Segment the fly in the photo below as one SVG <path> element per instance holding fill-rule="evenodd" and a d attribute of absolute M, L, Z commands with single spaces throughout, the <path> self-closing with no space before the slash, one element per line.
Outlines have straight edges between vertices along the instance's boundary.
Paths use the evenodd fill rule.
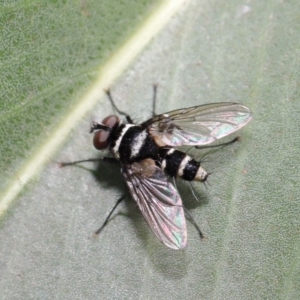
<path fill-rule="evenodd" d="M 202 239 L 203 234 L 189 213 L 184 207 L 180 196 L 174 185 L 168 181 L 167 175 L 173 178 L 177 177 L 190 182 L 195 181 L 206 182 L 208 174 L 197 161 L 175 147 L 186 145 L 195 146 L 196 148 L 211 147 L 215 146 L 206 146 L 217 140 L 234 132 L 248 123 L 251 119 L 251 112 L 247 107 L 237 103 L 227 102 L 208 104 L 175 110 L 159 115 L 155 115 L 156 86 L 154 86 L 153 107 L 153 117 L 140 124 L 135 124 L 129 115 L 117 108 L 111 96 L 110 91 L 106 91 L 112 105 L 120 115 L 126 116 L 122 122 L 117 115 L 106 116 L 101 123 L 93 123 L 90 130 L 94 134 L 93 141 L 94 147 L 99 150 L 107 149 L 111 156 L 102 158 L 107 161 L 118 161 L 121 167 L 121 171 L 132 197 L 136 202 L 145 220 L 157 238 L 168 247 L 174 249 L 181 249 L 186 246 L 187 238 L 185 215 L 190 218 Z M 102 225 L 94 234 L 99 234 L 106 225 L 113 212 L 125 197 L 123 195 L 117 202 Z M 70 163 L 61 163 L 61 167 L 87 161 L 96 161 L 100 159 L 89 159 Z M 236 138 L 230 142 L 216 146 L 228 144 L 237 140 Z"/>

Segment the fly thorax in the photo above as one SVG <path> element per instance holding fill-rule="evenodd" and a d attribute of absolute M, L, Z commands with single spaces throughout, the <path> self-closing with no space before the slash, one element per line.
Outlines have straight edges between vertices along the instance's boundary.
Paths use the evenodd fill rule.
<path fill-rule="evenodd" d="M 117 137 L 112 146 L 111 151 L 114 156 L 118 159 L 120 159 L 120 148 L 122 143 L 123 145 L 123 139 L 126 134 L 130 128 L 134 127 L 136 125 L 132 124 L 124 124 L 120 126 L 120 132 L 119 132 Z"/>
<path fill-rule="evenodd" d="M 138 161 L 142 159 L 149 158 L 157 159 L 158 155 L 157 154 L 157 147 L 152 139 L 149 135 L 148 131 L 143 129 L 139 126 L 132 124 L 126 124 L 120 133 L 118 138 L 115 143 L 114 147 L 112 149 L 114 155 L 119 159 L 124 162 L 129 163 L 136 161 Z"/>

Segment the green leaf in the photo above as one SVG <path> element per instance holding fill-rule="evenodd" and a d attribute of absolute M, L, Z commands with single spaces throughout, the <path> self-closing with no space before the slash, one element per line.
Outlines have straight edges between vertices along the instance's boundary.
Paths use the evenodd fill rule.
<path fill-rule="evenodd" d="M 2 130 L 0 148 L 1 153 L 0 166 L 1 170 L 0 187 L 5 191 L 1 193 L 5 200 L 0 201 L 0 214 L 5 210 L 10 200 L 32 176 L 43 163 L 50 156 L 70 130 L 71 126 L 81 117 L 103 92 L 103 88 L 110 84 L 128 63 L 147 39 L 142 36 L 139 44 L 131 37 L 134 26 L 144 23 L 139 20 L 143 15 L 146 20 L 151 11 L 161 6 L 154 6 L 156 1 L 127 1 L 123 3 L 116 1 L 100 1 L 88 2 L 84 1 L 73 3 L 52 3 L 48 1 L 36 3 L 18 4 L 4 3 L 0 18 L 3 35 L 1 53 L 1 83 L 0 126 Z M 91 82 L 98 83 L 96 88 L 92 88 Z M 120 60 L 120 52 L 126 57 Z M 43 153 L 44 158 L 37 153 Z M 42 150 L 43 146 L 49 150 Z M 117 51 L 120 46 L 122 51 Z"/>
<path fill-rule="evenodd" d="M 201 203 L 193 198 L 189 185 L 178 181 L 178 188 L 185 204 L 206 236 L 201 242 L 194 227 L 188 222 L 188 245 L 184 250 L 174 251 L 165 247 L 153 236 L 130 197 L 120 207 L 99 237 L 92 239 L 92 233 L 100 226 L 118 198 L 127 190 L 117 165 L 91 164 L 60 169 L 55 162 L 104 156 L 93 148 L 88 129 L 91 120 L 112 114 L 113 110 L 106 98 L 102 98 L 85 117 L 77 121 L 62 149 L 55 154 L 39 176 L 24 189 L 2 222 L 0 233 L 0 289 L 5 299 L 70 299 L 300 299 L 300 262 L 299 258 L 300 230 L 299 179 L 298 164 L 300 140 L 298 130 L 300 87 L 300 25 L 297 1 L 254 1 L 242 3 L 236 0 L 224 1 L 188 1 L 111 88 L 113 96 L 120 109 L 128 111 L 139 122 L 151 116 L 152 83 L 159 83 L 157 112 L 166 112 L 173 109 L 212 102 L 231 101 L 242 103 L 253 110 L 253 120 L 238 133 L 242 137 L 241 142 L 227 147 L 205 151 L 192 150 L 188 153 L 199 160 L 206 153 L 203 165 L 208 172 L 212 172 L 207 189 L 200 183 L 193 184 Z M 3 166 L 3 187 L 14 179 L 14 172 L 29 159 L 34 161 L 35 155 L 52 137 L 52 132 L 60 132 L 63 121 L 93 88 L 111 51 L 116 52 L 143 27 L 142 15 L 146 16 L 151 4 L 145 3 L 134 13 L 117 3 L 101 18 L 99 2 L 85 2 L 87 7 L 76 14 L 75 3 L 27 4 L 12 7 L 6 6 L 1 22 L 11 30 L 14 23 L 18 24 L 19 39 L 6 39 L 15 55 L 3 56 L 1 76 L 9 79 L 2 81 L 1 126 L 2 130 L 1 155 Z M 112 19 L 118 23 L 121 33 L 116 37 L 109 32 L 104 44 L 99 41 L 104 24 L 112 24 Z M 96 45 L 107 45 L 109 50 L 98 49 Z M 95 21 L 87 25 L 87 15 Z M 24 11 L 24 17 L 20 18 L 20 11 Z M 28 29 L 30 23 L 36 30 Z"/>

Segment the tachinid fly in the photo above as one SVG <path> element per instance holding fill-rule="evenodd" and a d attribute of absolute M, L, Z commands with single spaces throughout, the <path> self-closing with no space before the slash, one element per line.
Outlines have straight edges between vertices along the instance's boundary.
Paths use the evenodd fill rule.
<path fill-rule="evenodd" d="M 188 212 L 183 206 L 179 193 L 173 184 L 168 181 L 166 174 L 173 178 L 179 177 L 190 182 L 195 180 L 205 182 L 208 176 L 207 172 L 201 167 L 200 163 L 174 147 L 185 145 L 195 146 L 200 148 L 234 132 L 248 123 L 251 119 L 251 111 L 246 107 L 238 103 L 226 102 L 208 104 L 175 110 L 164 114 L 155 115 L 156 86 L 154 86 L 153 109 L 153 117 L 138 125 L 134 123 L 129 115 L 119 110 L 116 106 L 109 91 L 106 92 L 113 106 L 119 114 L 125 116 L 126 120 L 122 121 L 115 115 L 111 115 L 103 119 L 102 123 L 93 123 L 90 133 L 94 133 L 93 143 L 96 149 L 101 150 L 107 149 L 111 155 L 102 159 L 109 161 L 118 161 L 121 166 L 121 170 L 132 197 L 137 203 L 144 218 L 157 238 L 167 246 L 173 249 L 182 249 L 186 246 L 187 236 L 185 214 L 189 217 L 202 237 L 201 231 Z M 94 234 L 98 234 L 105 226 L 114 210 L 125 197 L 119 199 L 101 227 Z M 90 159 L 69 163 L 60 163 L 64 166 L 86 161 L 95 161 L 99 159 Z"/>

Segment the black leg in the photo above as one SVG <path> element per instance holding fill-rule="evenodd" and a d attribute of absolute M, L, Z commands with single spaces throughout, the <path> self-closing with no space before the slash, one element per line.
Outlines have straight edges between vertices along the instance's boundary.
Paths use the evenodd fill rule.
<path fill-rule="evenodd" d="M 114 108 L 120 115 L 124 115 L 125 116 L 128 123 L 132 124 L 134 123 L 130 116 L 127 113 L 120 110 L 119 110 L 113 100 L 109 89 L 105 90 L 105 91 L 111 103 Z"/>
<path fill-rule="evenodd" d="M 101 158 L 92 158 L 88 159 L 82 160 L 70 162 L 62 162 L 58 163 L 59 167 L 64 167 L 79 164 L 77 163 L 90 162 L 94 162 L 104 160 Z"/>
<path fill-rule="evenodd" d="M 198 232 L 201 239 L 205 238 L 204 237 L 204 236 L 196 222 L 193 218 L 192 216 L 186 208 L 184 208 L 185 213 L 188 218 L 189 218 L 191 222 L 194 226 Z"/>
<path fill-rule="evenodd" d="M 114 207 L 113 208 L 110 212 L 106 219 L 100 228 L 94 232 L 93 236 L 95 236 L 99 235 L 104 228 L 107 224 L 112 214 L 119 204 L 123 201 L 126 196 L 127 195 L 123 195 L 122 197 L 118 199 Z"/>
<path fill-rule="evenodd" d="M 155 117 L 156 115 L 155 111 L 156 109 L 157 89 L 157 84 L 153 84 L 153 96 L 152 100 L 153 98 L 152 103 L 152 117 Z"/>
<path fill-rule="evenodd" d="M 112 157 L 104 157 L 102 158 L 93 158 L 82 160 L 70 162 L 62 162 L 58 163 L 59 165 L 59 167 L 64 167 L 79 164 L 77 163 L 90 162 L 95 162 L 102 161 L 111 163 L 115 163 L 119 161 L 118 160 Z"/>
<path fill-rule="evenodd" d="M 119 163 L 119 162 L 116 158 L 112 157 L 104 157 L 101 159 L 105 162 L 112 163 Z"/>
<path fill-rule="evenodd" d="M 214 148 L 218 147 L 225 146 L 232 144 L 240 140 L 240 137 L 238 136 L 236 137 L 232 140 L 228 142 L 216 145 L 209 145 L 199 146 L 195 146 L 195 148 L 200 149 L 210 148 Z"/>

